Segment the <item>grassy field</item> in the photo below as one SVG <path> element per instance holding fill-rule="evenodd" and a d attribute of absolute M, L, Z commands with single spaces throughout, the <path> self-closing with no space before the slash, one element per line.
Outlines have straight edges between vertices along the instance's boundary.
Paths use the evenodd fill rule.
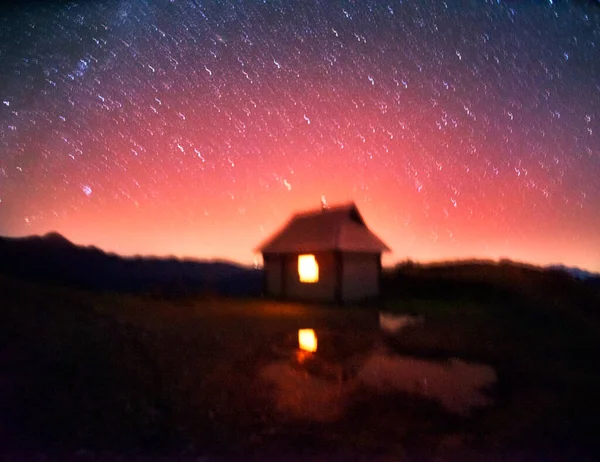
<path fill-rule="evenodd" d="M 269 389 L 256 378 L 258 368 L 295 350 L 297 328 L 312 327 L 320 334 L 319 355 L 337 362 L 369 350 L 380 340 L 377 311 L 368 307 L 344 308 L 282 303 L 265 300 L 230 300 L 218 297 L 168 301 L 123 295 L 86 293 L 0 278 L 0 368 L 4 371 L 0 384 L 0 443 L 5 452 L 37 447 L 41 451 L 107 450 L 121 452 L 238 454 L 244 451 L 314 452 L 329 451 L 423 457 L 463 460 L 506 456 L 528 460 L 584 460 L 598 449 L 595 436 L 600 380 L 597 364 L 600 353 L 599 329 L 593 321 L 563 300 L 559 306 L 541 298 L 480 296 L 436 297 L 397 296 L 383 303 L 386 310 L 424 315 L 426 321 L 385 342 L 395 352 L 426 358 L 461 358 L 495 366 L 499 379 L 493 394 L 497 405 L 466 418 L 449 415 L 436 403 L 404 394 L 380 395 L 364 390 L 356 395 L 343 417 L 334 423 L 301 422 L 275 412 Z"/>

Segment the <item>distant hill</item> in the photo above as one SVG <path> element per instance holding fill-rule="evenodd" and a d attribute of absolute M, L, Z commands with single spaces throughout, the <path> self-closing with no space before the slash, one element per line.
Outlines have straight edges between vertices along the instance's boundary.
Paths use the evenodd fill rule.
<path fill-rule="evenodd" d="M 16 238 L 0 237 L 0 273 L 19 279 L 90 290 L 142 294 L 171 297 L 205 294 L 233 296 L 255 296 L 261 294 L 263 272 L 224 261 L 199 261 L 168 258 L 125 257 L 107 253 L 95 247 L 77 246 L 58 233 L 50 233 L 43 236 Z M 543 297 L 557 301 L 566 300 L 587 312 L 600 313 L 600 275 L 562 266 L 544 268 L 503 260 L 499 262 L 479 260 L 422 264 L 407 261 L 385 271 L 382 286 L 383 295 L 387 298 L 417 298 L 472 299 L 491 298 L 500 299 L 529 297 L 534 299 Z"/>
<path fill-rule="evenodd" d="M 563 265 L 553 265 L 547 269 L 562 271 L 567 272 L 575 278 L 581 280 L 585 280 L 589 279 L 600 278 L 599 274 L 588 271 L 575 267 L 570 267 Z"/>
<path fill-rule="evenodd" d="M 143 293 L 167 296 L 176 296 L 212 293 L 235 296 L 258 295 L 262 287 L 262 271 L 247 268 L 229 262 L 182 260 L 171 258 L 122 257 L 114 254 L 108 254 L 97 248 L 77 246 L 58 233 L 50 233 L 43 236 L 16 238 L 0 237 L 0 273 L 21 279 L 39 282 L 55 284 L 82 289 L 131 293 Z"/>
<path fill-rule="evenodd" d="M 572 268 L 555 266 L 546 268 L 504 260 L 498 262 L 482 260 L 467 260 L 422 264 L 411 262 L 402 263 L 384 273 L 382 290 L 386 298 L 405 298 L 454 300 L 458 303 L 470 300 L 522 303 L 525 299 L 530 303 L 541 303 L 545 306 L 553 305 L 569 311 L 577 310 L 583 315 L 600 323 L 600 275 Z"/>

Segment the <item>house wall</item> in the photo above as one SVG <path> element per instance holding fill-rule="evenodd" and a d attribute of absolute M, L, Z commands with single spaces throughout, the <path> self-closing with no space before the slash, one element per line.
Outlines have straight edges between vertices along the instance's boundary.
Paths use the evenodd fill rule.
<path fill-rule="evenodd" d="M 315 283 L 301 283 L 298 272 L 298 254 L 286 254 L 284 275 L 285 279 L 284 284 L 285 292 L 284 297 L 292 299 L 318 301 L 331 301 L 335 299 L 336 277 L 336 271 L 335 258 L 333 252 L 329 252 L 321 253 L 317 252 L 313 253 L 319 266 L 319 280 Z"/>
<path fill-rule="evenodd" d="M 282 268 L 283 258 L 279 255 L 263 255 L 265 284 L 264 291 L 267 296 L 281 297 L 283 288 L 282 284 L 283 280 L 282 276 L 283 274 Z"/>
<path fill-rule="evenodd" d="M 371 298 L 376 298 L 379 294 L 380 272 L 380 254 L 344 253 L 342 256 L 342 301 L 356 301 Z"/>

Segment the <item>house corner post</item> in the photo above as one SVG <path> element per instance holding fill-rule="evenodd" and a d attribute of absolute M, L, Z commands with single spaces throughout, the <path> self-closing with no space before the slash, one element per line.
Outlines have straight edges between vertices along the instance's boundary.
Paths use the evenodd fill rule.
<path fill-rule="evenodd" d="M 263 253 L 263 257 L 262 282 L 262 294 L 264 297 L 268 296 L 267 277 L 267 267 L 268 265 L 266 256 Z"/>
<path fill-rule="evenodd" d="M 342 304 L 343 300 L 343 255 L 341 251 L 337 250 L 334 253 L 335 275 L 335 286 L 334 299 L 337 304 Z"/>
<path fill-rule="evenodd" d="M 382 266 L 382 257 L 381 253 L 380 253 L 376 255 L 378 267 L 378 271 L 377 292 L 377 300 L 380 301 L 382 300 L 382 279 L 383 275 Z"/>
<path fill-rule="evenodd" d="M 288 254 L 280 254 L 280 267 L 281 273 L 280 275 L 281 279 L 280 283 L 281 291 L 281 298 L 286 300 L 287 296 L 287 286 L 286 282 L 287 276 L 287 266 Z"/>

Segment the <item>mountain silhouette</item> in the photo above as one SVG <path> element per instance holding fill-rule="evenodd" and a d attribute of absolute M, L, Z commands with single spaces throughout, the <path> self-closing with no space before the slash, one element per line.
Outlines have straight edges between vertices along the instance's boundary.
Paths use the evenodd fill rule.
<path fill-rule="evenodd" d="M 235 296 L 260 294 L 262 286 L 262 272 L 224 261 L 198 261 L 167 258 L 123 257 L 113 254 L 108 254 L 95 247 L 83 247 L 74 244 L 59 233 L 52 232 L 42 236 L 34 236 L 18 238 L 0 237 L 0 273 L 21 279 L 39 282 L 56 284 L 76 288 L 100 291 L 111 291 L 133 293 L 150 293 L 174 296 L 199 294 L 208 292 Z"/>
<path fill-rule="evenodd" d="M 74 244 L 66 238 L 59 233 L 55 232 L 50 232 L 41 237 L 44 241 L 52 243 L 56 245 L 62 245 L 72 246 L 76 245 Z"/>

